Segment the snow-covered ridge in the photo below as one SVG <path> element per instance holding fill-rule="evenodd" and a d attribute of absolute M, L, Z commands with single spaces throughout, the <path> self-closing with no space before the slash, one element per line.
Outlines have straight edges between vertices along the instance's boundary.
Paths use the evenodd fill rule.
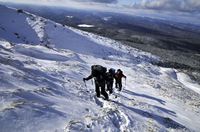
<path fill-rule="evenodd" d="M 160 59 L 152 55 L 124 45 L 110 39 L 102 37 L 75 29 L 63 26 L 46 19 L 25 12 L 21 13 L 14 10 L 0 5 L 0 105 L 0 131 L 5 132 L 23 132 L 44 131 L 53 132 L 57 131 L 61 132 L 66 131 L 165 131 L 196 131 L 200 130 L 199 122 L 200 114 L 200 99 L 199 94 L 185 85 L 186 81 L 180 82 L 180 77 L 176 70 L 158 67 L 151 64 L 150 61 L 155 61 Z M 124 88 L 120 94 L 116 90 L 114 95 L 109 96 L 112 101 L 108 102 L 95 98 L 94 86 L 91 82 L 87 82 L 87 88 L 81 79 L 90 74 L 90 66 L 93 64 L 100 64 L 109 68 L 122 69 L 127 77 L 126 87 L 123 79 Z"/>

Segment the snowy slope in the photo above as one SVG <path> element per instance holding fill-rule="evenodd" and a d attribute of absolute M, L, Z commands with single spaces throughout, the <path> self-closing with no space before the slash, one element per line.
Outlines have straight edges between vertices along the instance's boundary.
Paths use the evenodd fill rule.
<path fill-rule="evenodd" d="M 68 27 L 63 26 L 46 19 L 27 13 L 19 13 L 15 10 L 0 5 L 0 105 L 0 132 L 42 132 L 85 131 L 98 131 L 112 132 L 123 131 L 127 132 L 138 131 L 194 131 L 198 132 L 200 129 L 200 106 L 199 85 L 195 84 L 195 89 L 190 87 L 192 83 L 183 78 L 187 78 L 185 74 L 181 73 L 174 69 L 168 69 L 152 65 L 150 61 L 156 61 L 160 59 L 152 55 L 124 45 L 110 39 L 99 36 Z M 81 78 L 90 75 L 90 66 L 94 64 L 100 64 L 109 68 L 122 69 L 127 76 L 126 86 L 124 81 L 124 88 L 122 92 L 115 91 L 115 95 L 110 95 L 110 102 L 95 98 L 94 86 L 89 80 L 86 87 Z"/>

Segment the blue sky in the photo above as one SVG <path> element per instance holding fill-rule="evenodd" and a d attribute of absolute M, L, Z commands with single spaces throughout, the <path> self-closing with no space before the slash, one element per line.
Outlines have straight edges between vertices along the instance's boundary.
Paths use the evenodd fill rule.
<path fill-rule="evenodd" d="M 5 2 L 25 3 L 50 5 L 65 6 L 83 9 L 92 9 L 108 11 L 124 13 L 128 14 L 141 16 L 145 16 L 162 19 L 168 19 L 176 21 L 194 24 L 200 25 L 200 0 L 0 0 L 0 1 Z"/>

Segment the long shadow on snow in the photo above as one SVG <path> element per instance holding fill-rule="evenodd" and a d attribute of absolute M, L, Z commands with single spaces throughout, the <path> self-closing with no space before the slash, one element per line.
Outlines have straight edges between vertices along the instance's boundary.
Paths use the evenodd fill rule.
<path fill-rule="evenodd" d="M 46 74 L 43 72 L 38 70 L 27 68 L 25 68 L 23 63 L 21 61 L 17 60 L 12 60 L 8 62 L 8 61 L 4 60 L 4 57 L 3 59 L 4 61 L 1 62 L 2 64 L 9 65 L 19 70 L 21 70 L 21 71 L 26 73 L 26 77 L 25 75 L 26 80 L 23 80 L 29 84 L 33 84 L 34 86 L 38 86 L 36 85 L 43 83 L 41 84 L 45 84 L 46 87 L 54 93 L 58 95 L 62 95 L 65 94 L 57 89 L 55 88 L 60 88 L 62 87 L 56 84 L 57 83 L 61 84 L 65 83 L 67 83 L 63 81 L 51 76 L 51 75 Z M 1 58 L 0 56 L 0 60 L 2 60 Z"/>
<path fill-rule="evenodd" d="M 6 91 L 8 91 L 12 89 L 19 89 L 19 86 L 17 86 L 11 83 L 10 80 L 6 80 L 6 78 L 4 79 L 3 77 L 0 81 L 1 81 L 0 85 L 1 89 L 4 88 L 3 90 Z M 1 74 L 1 73 L 0 72 L 0 74 Z M 2 91 L 1 90 L 1 92 L 2 92 Z"/>
<path fill-rule="evenodd" d="M 165 128 L 181 129 L 189 129 L 187 128 L 181 124 L 175 121 L 170 118 L 166 117 L 163 117 L 159 115 L 153 114 L 155 113 L 150 113 L 146 111 L 130 107 L 118 102 L 114 102 L 117 104 L 123 107 L 125 107 L 125 108 L 130 110 L 144 117 L 153 119 L 154 120 L 163 126 L 167 127 Z"/>
<path fill-rule="evenodd" d="M 7 65 L 11 67 L 13 67 L 13 72 L 19 72 L 19 75 L 23 77 L 19 79 L 20 82 L 22 78 L 24 82 L 34 85 L 36 89 L 31 90 L 27 90 L 19 89 L 21 86 L 17 86 L 11 83 L 11 85 L 9 82 L 9 86 L 11 86 L 16 89 L 18 89 L 15 93 L 14 91 L 12 94 L 13 97 L 19 97 L 18 99 L 26 102 L 25 103 L 23 106 L 27 104 L 30 108 L 31 106 L 31 110 L 35 110 L 38 116 L 47 113 L 58 115 L 64 117 L 66 117 L 65 113 L 62 112 L 57 110 L 52 107 L 54 104 L 53 102 L 47 100 L 44 96 L 48 96 L 47 93 L 41 93 L 44 91 L 38 91 L 39 93 L 36 91 L 38 87 L 37 86 L 42 83 L 44 85 L 52 92 L 56 95 L 62 95 L 66 94 L 59 90 L 64 88 L 60 86 L 55 83 L 61 84 L 59 83 L 67 83 L 65 82 L 45 73 L 41 71 L 24 67 L 24 65 L 21 61 L 17 60 L 8 60 L 0 56 L 0 60 L 2 64 Z M 4 82 L 4 83 L 8 83 L 5 79 Z"/>
<path fill-rule="evenodd" d="M 176 112 L 172 111 L 171 110 L 160 107 L 159 106 L 151 105 L 153 107 L 161 111 L 169 114 L 176 117 Z"/>
<path fill-rule="evenodd" d="M 26 100 L 23 106 L 20 106 L 20 108 L 24 108 L 26 109 L 30 107 L 31 110 L 29 111 L 33 111 L 35 112 L 34 116 L 36 117 L 40 117 L 46 114 L 57 115 L 62 117 L 66 117 L 66 114 L 53 108 L 54 103 L 52 103 L 48 101 L 44 98 L 30 91 L 18 90 L 17 92 L 13 93 L 15 96 L 21 97 L 19 98 L 22 99 Z"/>
<path fill-rule="evenodd" d="M 34 106 L 32 103 L 31 108 L 32 109 L 35 111 L 37 111 L 35 112 L 39 115 L 37 115 L 38 117 L 42 116 L 47 113 L 52 114 L 54 114 L 64 118 L 65 117 L 67 117 L 66 114 L 51 107 L 46 105 L 44 108 L 44 106 L 42 107 L 34 104 Z"/>
<path fill-rule="evenodd" d="M 30 47 L 32 48 L 29 48 L 25 50 L 23 48 L 23 50 L 19 48 L 16 48 L 15 50 L 20 53 L 24 55 L 32 57 L 38 59 L 46 60 L 55 61 L 67 61 L 71 58 L 66 57 L 66 56 L 53 53 L 47 53 L 43 51 L 41 51 L 33 47 L 34 48 Z"/>
<path fill-rule="evenodd" d="M 160 111 L 164 112 L 173 116 L 176 117 L 176 113 L 175 112 L 168 109 L 164 108 L 154 105 L 148 104 L 148 105 L 157 109 Z M 119 95 L 115 93 L 117 95 L 121 97 L 119 98 L 123 98 L 127 100 L 131 100 L 131 101 L 135 99 L 131 99 L 121 94 Z"/>
<path fill-rule="evenodd" d="M 54 104 L 48 101 L 44 98 L 33 92 L 29 91 L 21 90 L 22 89 L 18 90 L 12 94 L 15 94 L 13 95 L 20 97 L 22 99 L 26 100 L 27 101 L 31 101 L 33 103 L 37 103 L 44 104 L 50 106 Z"/>
<path fill-rule="evenodd" d="M 126 94 L 131 94 L 131 95 L 143 97 L 149 99 L 154 100 L 162 104 L 163 105 L 165 105 L 166 102 L 165 101 L 151 96 L 143 94 L 136 93 L 129 90 L 124 89 L 123 92 L 128 93 Z"/>

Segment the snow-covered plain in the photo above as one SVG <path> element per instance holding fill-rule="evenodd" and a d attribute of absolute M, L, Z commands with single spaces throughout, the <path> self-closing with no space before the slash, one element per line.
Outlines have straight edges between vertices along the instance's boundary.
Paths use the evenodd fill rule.
<path fill-rule="evenodd" d="M 200 106 L 199 85 L 195 84 L 195 90 L 190 87 L 192 83 L 187 81 L 184 74 L 177 73 L 175 69 L 164 68 L 153 65 L 149 62 L 159 60 L 159 58 L 138 50 L 121 44 L 113 40 L 68 27 L 63 26 L 46 19 L 27 13 L 19 13 L 14 9 L 0 6 L 0 104 L 0 132 L 49 132 L 88 131 L 116 132 L 120 131 L 124 132 L 169 131 L 194 131 L 198 132 L 200 129 Z M 114 95 L 110 95 L 110 102 L 95 98 L 94 86 L 91 81 L 87 81 L 87 88 L 81 79 L 90 74 L 90 66 L 94 64 L 99 64 L 109 68 L 122 69 L 127 77 L 126 84 L 124 79 L 123 82 L 124 87 L 122 92 L 115 91 Z"/>
<path fill-rule="evenodd" d="M 84 24 L 79 24 L 78 27 L 85 27 L 89 28 L 94 27 L 94 25 Z"/>

